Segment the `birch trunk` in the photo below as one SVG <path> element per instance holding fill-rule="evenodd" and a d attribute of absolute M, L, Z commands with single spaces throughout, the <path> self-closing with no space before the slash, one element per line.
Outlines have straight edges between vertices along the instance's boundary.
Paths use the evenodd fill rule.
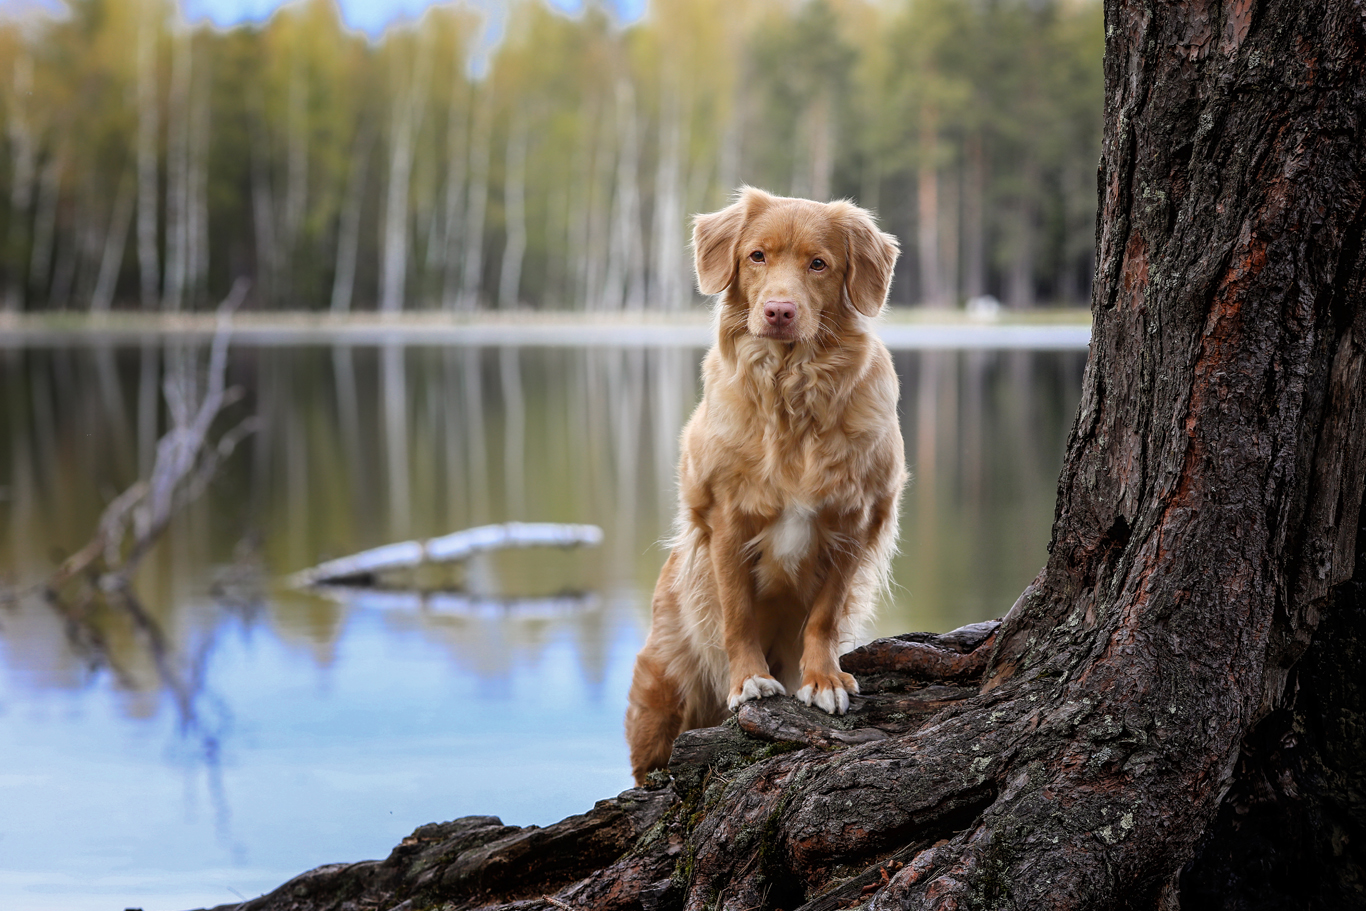
<path fill-rule="evenodd" d="M 653 269 L 652 308 L 672 311 L 680 309 L 685 301 L 688 276 L 683 256 L 687 246 L 683 192 L 682 167 L 683 150 L 686 146 L 683 106 L 676 91 L 666 90 L 665 103 L 661 106 L 660 151 L 656 173 L 653 236 L 654 244 Z"/>
<path fill-rule="evenodd" d="M 464 230 L 464 259 L 461 270 L 462 279 L 459 309 L 468 312 L 478 308 L 482 283 L 485 216 L 488 197 L 494 104 L 492 86 L 486 83 L 476 91 L 470 139 L 470 180 Z"/>
<path fill-rule="evenodd" d="M 409 200 L 415 142 L 425 107 L 430 66 L 430 48 L 424 40 L 419 43 L 417 57 L 403 84 L 391 121 L 390 151 L 384 222 L 384 236 L 379 308 L 381 312 L 397 312 L 403 309 L 408 264 Z"/>
<path fill-rule="evenodd" d="M 51 290 L 52 261 L 63 166 L 62 155 L 58 153 L 52 155 L 42 168 L 38 189 L 37 209 L 34 220 L 33 239 L 29 268 L 29 286 L 32 297 L 36 300 L 41 298 Z"/>
<path fill-rule="evenodd" d="M 70 306 L 72 295 L 79 274 L 87 271 L 99 247 L 98 230 L 96 226 L 95 207 L 91 194 L 78 193 L 69 203 L 71 210 L 67 220 L 69 225 L 63 231 L 59 217 L 55 238 L 55 259 L 48 298 L 49 308 L 66 311 Z"/>
<path fill-rule="evenodd" d="M 599 310 L 607 309 L 609 304 L 603 297 L 606 269 L 610 258 L 613 238 L 614 171 L 620 151 L 620 139 L 614 126 L 614 118 L 604 110 L 600 119 L 598 141 L 595 151 L 595 169 L 591 186 L 590 206 L 586 214 L 588 218 L 587 245 L 585 252 L 585 282 L 584 295 L 590 309 Z"/>
<path fill-rule="evenodd" d="M 639 190 L 639 135 L 634 87 L 628 79 L 623 77 L 616 84 L 616 129 L 617 151 L 615 188 L 613 198 L 611 236 L 606 271 L 598 297 L 606 310 L 638 309 L 643 303 L 643 244 L 641 240 L 641 228 Z"/>
<path fill-rule="evenodd" d="M 192 34 L 187 24 L 178 23 L 172 38 L 172 56 L 167 114 L 167 162 L 165 229 L 165 254 L 162 306 L 164 310 L 174 312 L 182 309 L 189 275 L 189 256 L 191 224 L 190 205 L 191 199 L 190 178 L 191 130 Z"/>
<path fill-rule="evenodd" d="M 303 55 L 296 52 L 290 71 L 288 89 L 286 139 L 286 179 L 279 238 L 281 245 L 281 264 L 291 264 L 298 254 L 308 201 L 310 128 L 308 115 L 309 101 L 309 84 Z M 293 300 L 293 269 L 286 265 L 277 275 L 277 295 L 286 307 L 298 306 Z"/>
<path fill-rule="evenodd" d="M 595 216 L 599 192 L 601 171 L 598 163 L 607 144 L 602 123 L 606 118 L 596 98 L 590 105 L 588 116 L 584 118 L 581 146 L 576 157 L 576 168 L 566 246 L 569 258 L 569 272 L 575 301 L 585 310 L 596 310 L 600 306 L 591 289 L 595 287 L 595 268 L 599 265 L 593 256 L 597 251 L 594 241 L 598 220 Z"/>
<path fill-rule="evenodd" d="M 527 235 L 525 205 L 527 148 L 528 144 L 528 123 L 525 113 L 514 113 L 509 131 L 504 182 L 504 204 L 506 227 L 506 243 L 503 256 L 499 289 L 498 303 L 499 309 L 512 309 L 518 305 L 524 255 L 527 244 Z"/>
<path fill-rule="evenodd" d="M 271 304 L 277 302 L 279 289 L 278 277 L 281 265 L 275 195 L 272 186 L 268 136 L 264 129 L 264 107 L 258 96 L 252 119 L 250 150 L 250 170 L 253 224 L 256 255 L 257 293 L 264 304 Z"/>
<path fill-rule="evenodd" d="M 158 151 L 159 129 L 157 58 L 156 43 L 160 32 L 150 5 L 139 17 L 137 41 L 137 74 L 136 81 L 137 119 L 137 145 L 136 149 L 138 181 L 137 222 L 137 250 L 140 272 L 141 303 L 144 310 L 156 310 L 160 296 L 159 278 L 160 274 L 158 239 L 159 205 L 159 158 Z"/>
<path fill-rule="evenodd" d="M 24 247 L 29 238 L 29 228 L 36 178 L 37 141 L 29 109 L 33 80 L 33 60 L 25 49 L 21 49 L 15 59 L 13 88 L 9 95 L 7 131 L 10 140 L 13 168 L 10 192 L 10 215 L 8 246 L 12 264 L 22 262 Z M 24 310 L 26 276 L 17 268 L 10 274 L 5 293 L 4 310 L 11 312 Z"/>
<path fill-rule="evenodd" d="M 357 266 L 361 218 L 366 189 L 368 171 L 375 137 L 373 130 L 363 121 L 358 127 L 351 155 L 346 194 L 341 212 L 338 233 L 336 261 L 330 306 L 332 313 L 351 312 Z"/>
<path fill-rule="evenodd" d="M 199 90 L 192 90 L 189 128 L 190 132 L 187 183 L 189 195 L 188 203 L 187 254 L 187 305 L 191 307 L 207 299 L 209 293 L 208 280 L 210 261 L 208 174 L 211 88 L 212 84 L 207 66 L 200 65 Z"/>
<path fill-rule="evenodd" d="M 460 300 L 461 258 L 460 253 L 466 236 L 463 224 L 471 141 L 469 125 L 469 109 L 473 102 L 473 87 L 464 94 L 467 103 L 463 109 L 457 107 L 456 100 L 460 94 L 453 92 L 448 114 L 446 176 L 444 199 L 444 235 L 441 249 L 442 305 L 448 311 L 458 309 Z"/>

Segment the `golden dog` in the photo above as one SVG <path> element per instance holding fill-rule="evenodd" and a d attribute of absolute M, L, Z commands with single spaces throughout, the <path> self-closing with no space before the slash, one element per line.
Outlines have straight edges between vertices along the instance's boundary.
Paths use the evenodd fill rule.
<path fill-rule="evenodd" d="M 897 534 L 899 496 L 907 478 L 897 412 L 898 382 L 889 353 L 870 325 L 885 304 L 898 251 L 896 239 L 878 230 L 868 212 L 847 202 L 819 203 L 744 188 L 733 205 L 694 221 L 693 244 L 699 289 L 717 295 L 715 343 L 703 363 L 703 399 L 683 431 L 679 472 L 679 507 L 672 547 L 653 594 L 651 630 L 635 664 L 625 725 L 636 782 L 669 760 L 673 740 L 683 730 L 716 724 L 747 700 L 790 692 L 830 713 L 844 713 L 858 683 L 839 668 L 838 657 L 862 631 L 887 580 Z"/>

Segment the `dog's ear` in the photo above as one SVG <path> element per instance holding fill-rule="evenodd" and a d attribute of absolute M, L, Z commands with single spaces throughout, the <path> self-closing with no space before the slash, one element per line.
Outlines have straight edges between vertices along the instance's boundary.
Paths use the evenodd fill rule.
<path fill-rule="evenodd" d="M 892 280 L 894 267 L 899 254 L 899 245 L 896 238 L 879 230 L 866 210 L 847 204 L 843 219 L 848 264 L 845 277 L 845 291 L 851 304 L 861 313 L 870 317 L 877 315 L 886 301 Z"/>
<path fill-rule="evenodd" d="M 717 212 L 695 216 L 693 226 L 693 246 L 698 286 L 701 293 L 708 295 L 720 293 L 734 281 L 739 259 L 737 245 L 744 225 L 767 206 L 773 199 L 772 195 L 751 187 L 743 187 L 733 204 Z"/>

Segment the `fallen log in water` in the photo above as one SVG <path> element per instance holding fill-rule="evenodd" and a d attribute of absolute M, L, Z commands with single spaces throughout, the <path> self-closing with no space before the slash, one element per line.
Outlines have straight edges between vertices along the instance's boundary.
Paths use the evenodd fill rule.
<path fill-rule="evenodd" d="M 578 524 L 509 522 L 469 529 L 424 541 L 408 541 L 387 545 L 325 562 L 292 575 L 288 583 L 299 588 L 328 584 L 370 584 L 380 572 L 415 568 L 425 564 L 458 562 L 479 554 L 508 548 L 596 546 L 602 542 L 603 532 L 598 526 Z"/>

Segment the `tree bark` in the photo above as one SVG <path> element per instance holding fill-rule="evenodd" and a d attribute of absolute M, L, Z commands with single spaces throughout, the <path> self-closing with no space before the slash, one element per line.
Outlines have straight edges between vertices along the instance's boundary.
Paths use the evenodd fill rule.
<path fill-rule="evenodd" d="M 420 829 L 385 862 L 320 869 L 243 908 L 427 907 L 1017 909 L 1338 908 L 1363 905 L 1363 656 L 1366 652 L 1366 536 L 1362 527 L 1366 458 L 1366 24 L 1357 8 L 1325 0 L 1169 5 L 1146 0 L 1111 0 L 1106 9 L 1106 117 L 1091 354 L 1062 475 L 1048 562 L 1002 621 L 943 635 L 884 639 L 844 657 L 864 692 L 846 716 L 828 716 L 781 696 L 747 704 L 723 726 L 684 733 L 668 769 L 649 784 L 547 829 L 512 830 L 484 817 Z"/>

